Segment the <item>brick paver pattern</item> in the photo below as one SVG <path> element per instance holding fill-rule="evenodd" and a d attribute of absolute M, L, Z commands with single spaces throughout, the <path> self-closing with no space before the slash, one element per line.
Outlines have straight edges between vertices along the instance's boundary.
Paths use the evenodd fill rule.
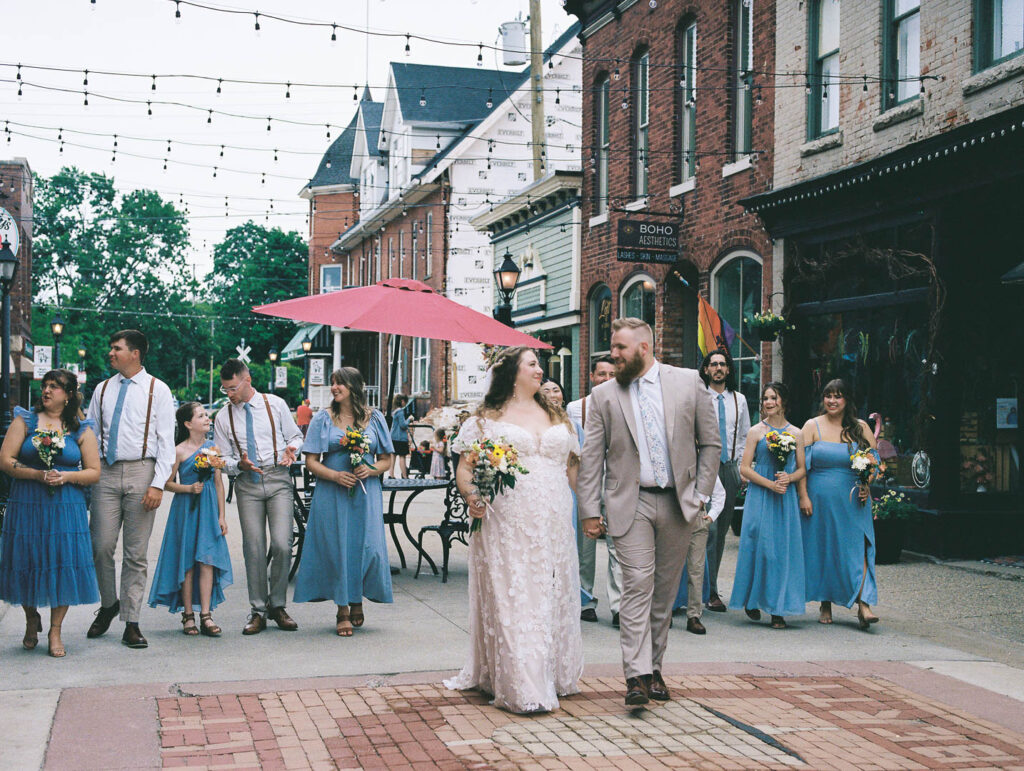
<path fill-rule="evenodd" d="M 164 768 L 365 769 L 638 769 L 671 768 L 728 769 L 897 769 L 1024 768 L 1024 736 L 913 693 L 878 677 L 763 677 L 744 675 L 668 677 L 675 700 L 632 711 L 623 706 L 623 683 L 613 678 L 585 678 L 580 694 L 563 699 L 559 711 L 535 716 L 516 716 L 494 709 L 481 694 L 453 692 L 431 684 L 158 699 Z"/>

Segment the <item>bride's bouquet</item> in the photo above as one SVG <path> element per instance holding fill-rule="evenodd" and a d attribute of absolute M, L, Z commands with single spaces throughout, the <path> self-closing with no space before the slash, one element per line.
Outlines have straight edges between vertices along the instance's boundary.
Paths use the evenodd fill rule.
<path fill-rule="evenodd" d="M 518 454 L 514 446 L 501 436 L 497 440 L 483 439 L 472 443 L 468 451 L 471 455 L 474 469 L 473 474 L 473 483 L 487 502 L 488 510 L 496 496 L 505 490 L 514 488 L 518 474 L 530 473 L 518 460 Z M 481 528 L 481 519 L 473 518 L 470 528 L 470 535 Z"/>

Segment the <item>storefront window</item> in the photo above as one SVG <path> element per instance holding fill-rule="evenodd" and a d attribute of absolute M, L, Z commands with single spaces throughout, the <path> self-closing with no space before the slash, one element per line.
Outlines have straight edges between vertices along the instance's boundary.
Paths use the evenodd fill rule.
<path fill-rule="evenodd" d="M 730 351 L 735 363 L 738 383 L 750 406 L 751 414 L 755 419 L 759 412 L 759 393 L 761 376 L 759 343 L 747 326 L 746 320 L 761 309 L 762 283 L 762 267 L 760 259 L 750 254 L 739 254 L 727 258 L 714 273 L 712 295 L 713 305 L 721 318 L 738 332 Z"/>
<path fill-rule="evenodd" d="M 642 274 L 631 279 L 622 292 L 621 307 L 621 315 L 625 317 L 633 317 L 642 319 L 650 325 L 653 329 L 655 325 L 655 300 L 654 281 L 647 274 Z"/>
<path fill-rule="evenodd" d="M 590 353 L 592 358 L 608 354 L 610 350 L 611 327 L 612 317 L 612 297 L 611 290 L 605 285 L 601 285 L 591 294 L 590 307 Z"/>

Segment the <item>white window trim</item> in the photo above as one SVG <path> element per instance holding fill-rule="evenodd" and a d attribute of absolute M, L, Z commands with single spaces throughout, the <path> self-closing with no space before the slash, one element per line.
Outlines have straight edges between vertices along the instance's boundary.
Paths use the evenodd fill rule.
<path fill-rule="evenodd" d="M 588 226 L 592 228 L 603 224 L 607 223 L 609 218 L 607 210 L 601 214 L 588 219 Z"/>
<path fill-rule="evenodd" d="M 641 272 L 637 273 L 630 277 L 626 284 L 622 287 L 619 293 L 619 300 L 620 316 L 624 311 L 625 298 L 630 289 L 637 284 L 645 281 L 650 282 L 655 289 L 656 294 L 657 281 L 649 274 Z"/>
<path fill-rule="evenodd" d="M 647 207 L 648 202 L 646 196 L 628 203 L 623 208 L 627 211 L 638 211 Z"/>
<path fill-rule="evenodd" d="M 331 264 L 325 264 L 320 266 L 320 279 L 319 286 L 321 294 L 326 293 L 324 289 L 325 282 L 324 277 L 328 269 L 337 269 L 340 279 L 341 279 L 339 289 L 343 288 L 344 284 L 344 267 L 340 264 L 333 263 Z"/>
<path fill-rule="evenodd" d="M 696 177 L 694 176 L 682 182 L 669 188 L 669 197 L 676 197 L 682 195 L 695 189 L 696 185 Z"/>
<path fill-rule="evenodd" d="M 430 390 L 430 339 L 426 338 L 415 338 L 413 342 L 412 373 L 413 377 L 412 390 L 414 394 L 429 394 Z M 421 363 L 425 364 L 423 375 L 425 382 L 420 382 L 420 367 Z M 422 355 L 419 355 L 418 348 L 423 345 Z"/>
<path fill-rule="evenodd" d="M 734 162 L 730 163 L 724 164 L 722 168 L 722 177 L 725 178 L 751 168 L 752 167 L 751 158 L 751 154 L 746 154 Z"/>

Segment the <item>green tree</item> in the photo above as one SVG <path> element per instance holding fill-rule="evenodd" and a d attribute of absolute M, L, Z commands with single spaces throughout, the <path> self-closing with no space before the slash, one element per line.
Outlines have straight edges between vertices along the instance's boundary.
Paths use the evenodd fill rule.
<path fill-rule="evenodd" d="M 252 307 L 305 295 L 307 291 L 307 273 L 308 255 L 306 243 L 298 233 L 277 228 L 267 228 L 250 221 L 227 231 L 223 241 L 214 247 L 214 268 L 207 281 L 213 308 L 222 319 L 217 322 L 215 342 L 229 356 L 242 338 L 253 348 L 249 356 L 256 362 L 265 362 L 270 348 L 277 347 L 281 351 L 296 331 L 294 323 L 251 313 Z"/>
<path fill-rule="evenodd" d="M 272 365 L 268 362 L 249 362 L 249 367 L 254 386 L 258 391 L 276 394 L 284 399 L 293 410 L 304 397 L 301 382 L 304 375 L 303 367 L 288 363 L 284 364 L 288 369 L 287 388 L 275 389 L 270 387 L 272 380 Z M 210 372 L 208 368 L 197 368 L 195 379 L 188 385 L 173 389 L 174 394 L 180 401 L 197 401 L 208 403 L 210 395 Z M 225 397 L 220 392 L 219 365 L 215 365 L 213 372 L 213 396 L 214 402 Z"/>
<path fill-rule="evenodd" d="M 106 355 L 108 334 L 122 328 L 137 328 L 145 332 L 151 343 L 146 368 L 172 385 L 185 382 L 185 353 L 209 349 L 209 324 L 193 317 L 198 286 L 185 259 L 190 241 L 185 214 L 154 191 L 140 190 L 119 194 L 111 177 L 67 167 L 50 178 L 35 177 L 33 267 L 34 289 L 33 338 L 38 345 L 51 342 L 49 323 L 55 307 L 59 305 L 67 328 L 61 346 L 62 363 L 78 362 L 77 349 L 83 348 L 90 383 L 95 383 L 109 371 Z"/>

